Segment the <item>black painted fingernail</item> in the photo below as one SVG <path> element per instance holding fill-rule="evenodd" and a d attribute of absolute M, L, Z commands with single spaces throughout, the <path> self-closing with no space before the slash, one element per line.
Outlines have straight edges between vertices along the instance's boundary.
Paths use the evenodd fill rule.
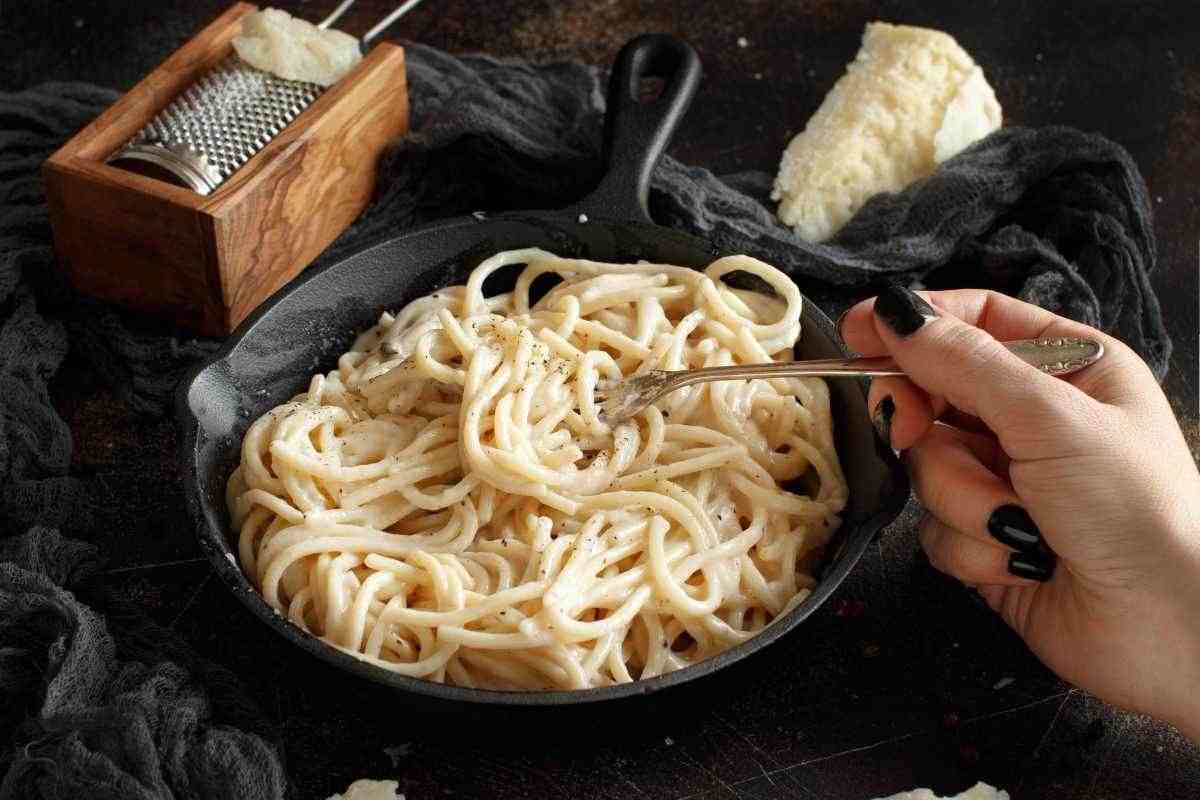
<path fill-rule="evenodd" d="M 1001 543 L 1015 550 L 1029 552 L 1037 552 L 1043 550 L 1043 540 L 1039 529 L 1024 509 L 1014 504 L 1006 504 L 995 509 L 988 519 L 987 528 L 991 536 Z"/>
<path fill-rule="evenodd" d="M 890 435 L 891 424 L 895 411 L 895 404 L 892 396 L 888 395 L 883 398 L 877 405 L 871 417 L 872 422 L 882 440 L 890 446 L 891 442 Z"/>
<path fill-rule="evenodd" d="M 1052 555 L 1042 552 L 1018 552 L 1012 554 L 1009 559 L 1008 566 L 1009 573 L 1015 576 L 1043 582 L 1050 580 L 1055 569 L 1056 561 Z"/>
<path fill-rule="evenodd" d="M 901 337 L 910 335 L 919 329 L 927 322 L 937 318 L 937 313 L 929 304 L 918 295 L 902 284 L 890 284 L 877 296 L 874 306 L 874 313 L 894 332 Z"/>

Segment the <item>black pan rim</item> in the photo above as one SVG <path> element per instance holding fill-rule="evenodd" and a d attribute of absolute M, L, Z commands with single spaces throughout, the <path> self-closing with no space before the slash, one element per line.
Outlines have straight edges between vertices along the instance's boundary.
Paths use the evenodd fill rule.
<path fill-rule="evenodd" d="M 885 503 L 847 535 L 836 563 L 801 604 L 749 640 L 690 667 L 645 680 L 591 689 L 526 692 L 467 688 L 401 675 L 361 659 L 299 628 L 269 606 L 243 575 L 229 544 L 229 533 L 211 522 L 202 507 L 198 460 L 199 426 L 188 399 L 193 386 L 210 370 L 226 367 L 230 355 L 276 305 L 309 281 L 348 262 L 364 259 L 374 250 L 395 247 L 408 240 L 495 221 L 525 220 L 564 224 L 581 223 L 572 212 L 521 212 L 451 218 L 367 245 L 332 262 L 307 271 L 271 297 L 243 322 L 216 353 L 192 370 L 176 391 L 176 410 L 181 429 L 181 452 L 184 456 L 183 483 L 189 512 L 199 544 L 224 585 L 263 623 L 309 653 L 335 667 L 391 689 L 474 706 L 509 706 L 532 707 L 574 706 L 653 694 L 706 677 L 767 647 L 789 633 L 828 600 L 854 568 L 881 530 L 897 516 L 908 498 L 908 477 L 892 450 L 877 446 L 877 454 L 889 469 L 892 486 Z M 603 218 L 588 220 L 588 224 L 612 225 L 624 230 L 641 227 L 659 238 L 674 238 L 698 249 L 715 252 L 711 244 L 688 233 L 648 223 Z M 805 295 L 804 303 L 831 341 L 846 352 L 828 316 Z M 866 393 L 860 381 L 857 390 L 865 404 Z"/>

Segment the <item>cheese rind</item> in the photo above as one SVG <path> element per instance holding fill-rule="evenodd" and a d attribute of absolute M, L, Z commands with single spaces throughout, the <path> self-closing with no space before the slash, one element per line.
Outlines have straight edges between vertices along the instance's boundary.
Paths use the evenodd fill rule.
<path fill-rule="evenodd" d="M 794 137 L 784 153 L 771 198 L 781 201 L 777 215 L 804 239 L 820 242 L 829 239 L 876 193 L 899 190 L 933 171 L 935 166 L 1001 126 L 1001 109 L 982 71 L 952 37 L 940 31 L 876 22 L 867 25 L 859 52 L 800 134 Z"/>

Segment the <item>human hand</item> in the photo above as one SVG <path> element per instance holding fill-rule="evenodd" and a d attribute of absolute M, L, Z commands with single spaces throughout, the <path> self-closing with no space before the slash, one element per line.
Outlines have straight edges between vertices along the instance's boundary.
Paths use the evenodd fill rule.
<path fill-rule="evenodd" d="M 847 346 L 865 356 L 892 355 L 909 377 L 875 379 L 867 401 L 878 430 L 902 454 L 926 513 L 919 536 L 933 566 L 975 588 L 1053 671 L 1111 703 L 1166 719 L 1200 742 L 1200 476 L 1166 398 L 1144 362 L 1123 343 L 1096 330 L 998 293 L 975 290 L 930 292 L 923 298 L 897 285 L 851 308 L 838 323 Z M 1107 351 L 1099 362 L 1064 379 L 1043 374 L 1004 349 L 999 341 L 1047 337 L 1099 338 Z"/>

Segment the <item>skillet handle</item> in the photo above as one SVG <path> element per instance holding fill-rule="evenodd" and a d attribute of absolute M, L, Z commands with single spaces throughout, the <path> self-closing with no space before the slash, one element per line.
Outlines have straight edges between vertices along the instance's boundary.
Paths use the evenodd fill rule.
<path fill-rule="evenodd" d="M 603 143 L 604 176 L 596 189 L 571 210 L 601 217 L 640 222 L 651 222 L 647 205 L 651 176 L 694 96 L 700 82 L 701 68 L 699 57 L 690 45 L 665 34 L 646 34 L 633 39 L 623 47 L 616 58 L 609 83 Z M 665 84 L 659 96 L 648 102 L 639 101 L 640 81 L 648 77 L 663 78 Z"/>

